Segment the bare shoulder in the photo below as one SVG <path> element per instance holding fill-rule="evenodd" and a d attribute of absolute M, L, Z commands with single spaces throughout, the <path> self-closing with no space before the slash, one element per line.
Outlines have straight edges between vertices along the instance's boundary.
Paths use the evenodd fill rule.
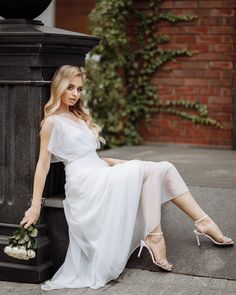
<path fill-rule="evenodd" d="M 50 135 L 52 131 L 53 127 L 55 123 L 55 116 L 53 115 L 49 115 L 51 116 L 46 117 L 43 122 L 40 133 L 42 135 Z"/>

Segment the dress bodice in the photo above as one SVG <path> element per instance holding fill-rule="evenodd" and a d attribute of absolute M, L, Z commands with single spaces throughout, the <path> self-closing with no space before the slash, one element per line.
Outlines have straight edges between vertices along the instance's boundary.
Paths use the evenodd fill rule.
<path fill-rule="evenodd" d="M 100 147 L 100 143 L 96 136 L 93 132 L 88 126 L 85 121 L 79 119 L 76 121 L 65 116 L 61 114 L 53 114 L 53 120 L 54 122 L 52 131 L 48 146 L 48 150 L 52 155 L 51 162 L 59 162 L 68 163 L 72 161 L 86 156 L 87 155 L 95 153 L 96 149 Z"/>

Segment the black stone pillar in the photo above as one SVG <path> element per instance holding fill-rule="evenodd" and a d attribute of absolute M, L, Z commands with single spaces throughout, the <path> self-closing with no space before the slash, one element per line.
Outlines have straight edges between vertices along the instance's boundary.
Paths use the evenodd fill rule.
<path fill-rule="evenodd" d="M 8 20 L 0 22 L 0 280 L 40 283 L 49 278 L 55 271 L 53 254 L 59 248 L 58 234 L 53 232 L 55 226 L 60 232 L 60 229 L 66 231 L 66 225 L 65 220 L 58 220 L 64 214 L 62 209 L 53 209 L 47 213 L 44 208 L 37 226 L 39 230 L 38 245 L 38 254 L 36 258 L 29 261 L 23 261 L 8 257 L 3 253 L 3 249 L 7 243 L 9 237 L 18 225 L 32 197 L 34 173 L 39 151 L 39 128 L 43 113 L 43 106 L 49 98 L 49 87 L 52 76 L 58 66 L 65 64 L 84 66 L 85 54 L 98 44 L 98 39 L 95 37 L 44 26 L 27 20 Z M 44 193 L 44 197 L 63 195 L 64 179 L 62 164 L 53 164 L 48 176 Z M 51 228 L 48 232 L 47 220 L 51 221 Z M 64 229 L 60 226 L 62 221 Z"/>

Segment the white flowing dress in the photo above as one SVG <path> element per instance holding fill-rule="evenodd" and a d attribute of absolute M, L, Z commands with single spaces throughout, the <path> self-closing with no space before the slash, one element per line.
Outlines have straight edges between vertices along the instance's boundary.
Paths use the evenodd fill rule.
<path fill-rule="evenodd" d="M 111 167 L 97 155 L 96 150 L 99 146 L 98 140 L 92 131 L 83 120 L 75 121 L 61 114 L 53 115 L 54 122 L 48 148 L 52 155 L 52 162 L 62 161 L 65 167 L 66 180 L 65 185 L 65 191 L 64 210 L 69 229 L 69 244 L 65 260 L 51 280 L 45 282 L 41 289 L 81 288 L 88 287 L 95 289 L 102 287 L 109 281 L 118 277 L 123 270 L 131 254 L 140 245 L 140 241 L 160 223 L 161 215 L 161 205 L 171 199 L 187 192 L 188 188 L 175 167 L 167 161 L 159 162 L 132 160 Z"/>

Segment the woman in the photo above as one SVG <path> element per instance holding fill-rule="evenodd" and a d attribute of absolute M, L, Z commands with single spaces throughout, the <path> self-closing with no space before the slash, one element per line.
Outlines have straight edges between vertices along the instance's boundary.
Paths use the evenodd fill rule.
<path fill-rule="evenodd" d="M 26 212 L 21 224 L 26 228 L 36 223 L 40 215 L 41 201 L 45 181 L 51 162 L 62 161 L 65 167 L 65 176 L 66 174 L 64 209 L 69 228 L 69 237 L 70 241 L 65 261 L 51 280 L 44 283 L 41 288 L 45 290 L 88 287 L 96 289 L 103 286 L 109 281 L 118 277 L 123 270 L 132 252 L 141 245 L 140 252 L 145 246 L 148 250 L 154 264 L 167 271 L 172 271 L 172 265 L 166 260 L 166 246 L 160 223 L 161 215 L 161 204 L 170 200 L 180 208 L 191 218 L 195 221 L 196 228 L 194 232 L 199 244 L 199 236 L 206 236 L 216 244 L 223 245 L 233 245 L 232 239 L 225 237 L 215 223 L 199 206 L 189 191 L 186 185 L 176 169 L 171 163 L 133 160 L 127 161 L 107 158 L 101 159 L 96 153 L 100 141 L 104 141 L 99 135 L 100 127 L 92 122 L 92 118 L 83 105 L 82 91 L 83 81 L 83 74 L 79 67 L 64 65 L 55 74 L 52 81 L 50 99 L 45 106 L 40 135 L 41 141 L 39 158 L 35 172 L 32 205 Z"/>

